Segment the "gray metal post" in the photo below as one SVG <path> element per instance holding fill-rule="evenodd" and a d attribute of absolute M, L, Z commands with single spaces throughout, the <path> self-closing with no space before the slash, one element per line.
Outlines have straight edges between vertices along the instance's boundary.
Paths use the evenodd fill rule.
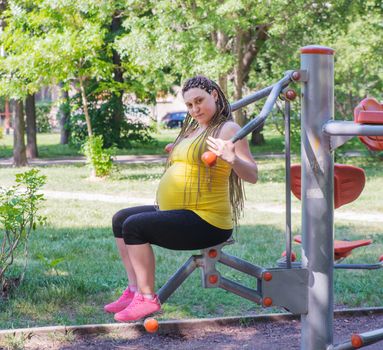
<path fill-rule="evenodd" d="M 333 237 L 334 233 L 333 224 L 333 159 L 330 149 L 330 136 L 323 133 L 322 127 L 328 120 L 333 119 L 334 91 L 334 62 L 333 58 L 334 50 L 330 48 L 319 46 L 309 46 L 301 48 L 301 69 L 307 71 L 307 81 L 303 83 L 302 94 L 301 147 L 302 155 L 302 267 L 309 270 L 308 297 L 308 315 L 302 315 L 302 327 L 301 350 L 324 350 L 333 343 Z"/>
<path fill-rule="evenodd" d="M 290 102 L 286 98 L 285 105 L 284 119 L 285 125 L 285 172 L 286 176 L 285 183 L 285 192 L 286 210 L 285 217 L 286 215 L 285 234 L 285 238 L 286 242 L 285 246 L 286 256 L 286 267 L 290 269 L 291 267 L 291 254 L 292 250 L 291 229 L 291 169 L 290 171 L 291 163 L 291 158 L 290 135 L 290 121 L 291 109 Z"/>

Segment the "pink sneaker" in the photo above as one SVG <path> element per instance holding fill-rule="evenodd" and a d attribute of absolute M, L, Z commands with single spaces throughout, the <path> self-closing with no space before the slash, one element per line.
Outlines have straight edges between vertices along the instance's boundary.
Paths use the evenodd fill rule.
<path fill-rule="evenodd" d="M 134 297 L 135 293 L 131 291 L 130 291 L 129 287 L 125 289 L 125 290 L 119 299 L 115 301 L 104 306 L 104 311 L 110 313 L 117 313 L 125 309 L 132 301 Z"/>
<path fill-rule="evenodd" d="M 160 310 L 161 308 L 160 302 L 156 294 L 153 299 L 145 299 L 142 294 L 136 293 L 132 302 L 123 310 L 115 314 L 114 319 L 117 321 L 122 322 L 135 321 Z"/>

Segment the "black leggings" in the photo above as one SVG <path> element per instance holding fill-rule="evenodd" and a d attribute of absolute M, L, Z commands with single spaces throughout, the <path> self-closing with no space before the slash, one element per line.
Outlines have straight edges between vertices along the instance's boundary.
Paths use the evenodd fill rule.
<path fill-rule="evenodd" d="M 158 210 L 153 206 L 140 206 L 120 210 L 114 215 L 112 223 L 114 236 L 117 238 L 123 238 L 126 245 L 136 245 L 148 243 L 175 250 L 191 250 L 207 248 L 221 243 L 227 240 L 232 234 L 232 229 L 221 229 L 209 224 L 192 211 L 188 210 L 176 210 L 162 211 Z"/>

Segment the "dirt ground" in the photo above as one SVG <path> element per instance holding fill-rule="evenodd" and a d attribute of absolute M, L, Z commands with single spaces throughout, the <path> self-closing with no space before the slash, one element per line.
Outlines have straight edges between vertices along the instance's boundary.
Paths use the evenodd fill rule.
<path fill-rule="evenodd" d="M 58 336 L 42 336 L 36 335 L 24 340 L 23 349 L 32 350 L 86 350 L 105 350 L 109 349 L 122 350 L 140 350 L 149 349 L 154 350 L 159 349 L 163 350 L 222 349 L 226 350 L 239 349 L 272 350 L 276 349 L 287 350 L 300 349 L 300 332 L 301 326 L 299 320 L 281 320 L 283 321 L 250 322 L 240 325 L 222 325 L 215 323 L 209 324 L 195 325 L 189 329 L 184 327 L 178 331 L 161 329 L 155 334 L 147 333 L 140 327 L 117 334 L 89 335 L 82 335 L 70 334 Z M 334 318 L 334 343 L 349 340 L 352 333 L 359 333 L 383 327 L 383 314 L 374 314 L 367 316 L 345 316 Z M 363 349 L 378 350 L 383 350 L 383 341 L 366 347 Z"/>

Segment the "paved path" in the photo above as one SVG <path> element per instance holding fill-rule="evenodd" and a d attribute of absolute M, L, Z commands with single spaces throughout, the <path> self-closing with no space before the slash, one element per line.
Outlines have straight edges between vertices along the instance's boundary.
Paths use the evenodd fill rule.
<path fill-rule="evenodd" d="M 57 158 L 51 159 L 43 158 L 39 158 L 31 160 L 28 160 L 28 164 L 32 166 L 40 166 L 59 165 L 82 164 L 86 163 L 85 157 L 67 157 L 63 158 Z M 130 163 L 134 164 L 147 163 L 156 163 L 163 162 L 167 159 L 166 155 L 124 155 L 115 157 L 115 162 L 120 163 Z M 0 166 L 8 167 L 13 165 L 13 158 L 0 158 Z"/>
<path fill-rule="evenodd" d="M 29 165 L 34 166 L 64 165 L 77 164 L 85 164 L 86 160 L 85 157 L 80 156 L 76 157 L 70 157 L 50 158 L 52 159 L 44 158 L 39 158 L 28 160 Z M 162 155 L 121 155 L 114 157 L 116 163 L 121 163 L 139 164 L 146 163 L 158 163 L 165 162 L 167 155 L 166 154 Z M 285 157 L 284 153 L 258 153 L 253 155 L 255 159 L 281 159 Z M 0 158 L 0 167 L 9 167 L 13 165 L 13 158 Z M 350 157 L 358 157 L 364 155 L 360 152 L 357 151 L 353 152 L 351 151 L 344 154 L 345 156 Z M 297 156 L 292 155 L 293 158 Z"/>
<path fill-rule="evenodd" d="M 46 158 L 39 158 L 28 160 L 28 164 L 32 166 L 38 166 L 61 165 L 82 164 L 86 164 L 86 158 L 80 156 L 78 157 L 64 157 L 48 159 Z M 115 157 L 114 158 L 116 163 L 128 163 L 132 164 L 153 163 L 158 163 L 165 162 L 167 155 L 120 155 Z M 267 158 L 271 159 L 280 158 L 284 158 L 284 153 L 268 153 L 266 154 L 257 154 L 253 156 L 257 159 L 263 159 Z M 0 166 L 9 167 L 13 165 L 13 158 L 0 158 Z"/>

